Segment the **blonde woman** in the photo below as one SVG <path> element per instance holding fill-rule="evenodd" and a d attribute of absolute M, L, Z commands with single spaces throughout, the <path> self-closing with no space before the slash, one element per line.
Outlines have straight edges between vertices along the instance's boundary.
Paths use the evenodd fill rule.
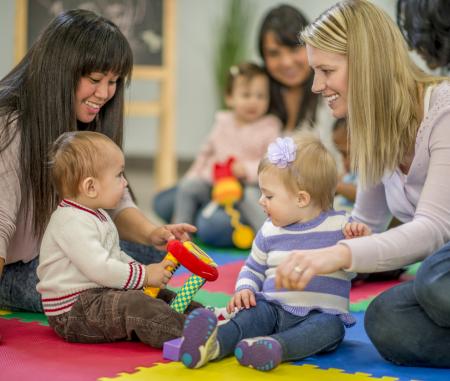
<path fill-rule="evenodd" d="M 406 45 L 399 30 L 387 14 L 369 2 L 362 0 L 349 0 L 338 3 L 325 12 L 300 34 L 306 45 L 309 62 L 315 73 L 312 90 L 325 98 L 335 117 L 347 117 L 352 146 L 350 155 L 353 168 L 357 170 L 360 182 L 353 216 L 355 220 L 366 223 L 376 235 L 340 241 L 336 245 L 323 249 L 294 251 L 277 269 L 276 286 L 302 290 L 316 274 L 325 274 L 341 269 L 358 272 L 375 272 L 393 269 L 424 260 L 415 280 L 393 288 L 376 298 L 367 311 L 365 325 L 370 338 L 385 358 L 398 364 L 437 367 L 450 367 L 450 250 L 450 83 L 444 78 L 432 77 L 421 72 L 409 58 Z M 392 215 L 404 223 L 385 232 Z"/>

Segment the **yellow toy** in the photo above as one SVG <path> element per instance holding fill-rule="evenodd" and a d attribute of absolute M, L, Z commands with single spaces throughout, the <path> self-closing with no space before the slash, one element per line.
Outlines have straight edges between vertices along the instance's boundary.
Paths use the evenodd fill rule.
<path fill-rule="evenodd" d="M 175 311 L 183 313 L 192 300 L 195 294 L 203 285 L 207 281 L 215 281 L 218 277 L 218 272 L 216 263 L 202 250 L 196 245 L 189 241 L 182 242 L 177 240 L 170 240 L 167 245 L 167 254 L 165 258 L 173 262 L 176 267 L 168 266 L 167 268 L 173 274 L 181 264 L 193 273 L 186 281 L 177 294 L 176 298 L 171 303 L 170 305 Z M 143 292 L 152 297 L 156 298 L 160 289 L 152 287 L 145 287 Z"/>
<path fill-rule="evenodd" d="M 251 247 L 254 237 L 254 233 L 251 227 L 240 223 L 240 214 L 238 210 L 234 208 L 234 204 L 242 198 L 243 194 L 243 188 L 240 182 L 232 173 L 232 164 L 236 160 L 232 157 L 222 164 L 219 163 L 214 165 L 214 183 L 212 191 L 212 199 L 218 204 L 223 207 L 225 211 L 230 217 L 231 226 L 233 227 L 232 240 L 235 246 L 242 249 L 247 249 Z"/>

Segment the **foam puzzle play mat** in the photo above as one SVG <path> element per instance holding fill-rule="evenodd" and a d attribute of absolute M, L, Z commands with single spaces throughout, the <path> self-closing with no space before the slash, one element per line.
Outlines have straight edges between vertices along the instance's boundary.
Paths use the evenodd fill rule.
<path fill-rule="evenodd" d="M 363 328 L 364 312 L 373 297 L 384 290 L 402 281 L 406 281 L 414 276 L 415 268 L 412 268 L 397 281 L 362 282 L 354 286 L 351 293 L 351 309 L 357 320 L 357 324 L 346 331 L 346 336 L 342 345 L 335 352 L 314 356 L 294 363 L 284 363 L 271 372 L 262 372 L 241 366 L 234 357 L 211 363 L 199 370 L 189 370 L 179 362 L 164 359 L 162 350 L 153 349 L 139 342 L 123 342 L 103 344 L 80 344 L 68 343 L 59 338 L 48 326 L 46 318 L 43 314 L 21 313 L 0 310 L 0 333 L 2 337 L 0 344 L 0 380 L 5 381 L 21 380 L 46 381 L 84 381 L 88 380 L 113 381 L 175 380 L 210 381 L 231 381 L 248 380 L 256 377 L 259 380 L 293 380 L 298 381 L 321 380 L 344 381 L 381 380 L 385 381 L 404 380 L 450 380 L 450 370 L 395 366 L 382 358 L 370 342 Z M 237 275 L 248 253 L 247 251 L 227 249 L 213 249 L 206 246 L 205 250 L 219 267 L 219 276 L 215 282 L 208 282 L 197 292 L 195 299 L 208 306 L 224 307 L 232 294 Z M 180 266 L 170 283 L 172 289 L 179 290 L 192 273 Z"/>

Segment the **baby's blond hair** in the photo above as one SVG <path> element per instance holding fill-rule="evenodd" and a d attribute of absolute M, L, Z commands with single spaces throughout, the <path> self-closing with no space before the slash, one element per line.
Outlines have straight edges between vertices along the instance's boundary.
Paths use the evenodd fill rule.
<path fill-rule="evenodd" d="M 278 176 L 289 191 L 296 195 L 300 191 L 305 191 L 309 193 L 311 200 L 323 210 L 328 210 L 332 208 L 335 191 L 337 183 L 337 174 L 336 163 L 333 157 L 320 140 L 313 134 L 309 132 L 299 132 L 293 137 L 296 147 L 296 156 L 294 161 L 284 168 L 280 168 L 275 164 L 271 163 L 267 155 L 261 160 L 258 169 L 258 175 L 263 172 L 267 171 Z"/>

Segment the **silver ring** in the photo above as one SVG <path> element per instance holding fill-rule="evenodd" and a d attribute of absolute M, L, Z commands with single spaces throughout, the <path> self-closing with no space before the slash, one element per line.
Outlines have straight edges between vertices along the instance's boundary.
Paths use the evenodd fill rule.
<path fill-rule="evenodd" d="M 297 265 L 297 267 L 296 265 L 293 269 L 294 272 L 301 274 L 303 271 L 303 269 Z"/>

